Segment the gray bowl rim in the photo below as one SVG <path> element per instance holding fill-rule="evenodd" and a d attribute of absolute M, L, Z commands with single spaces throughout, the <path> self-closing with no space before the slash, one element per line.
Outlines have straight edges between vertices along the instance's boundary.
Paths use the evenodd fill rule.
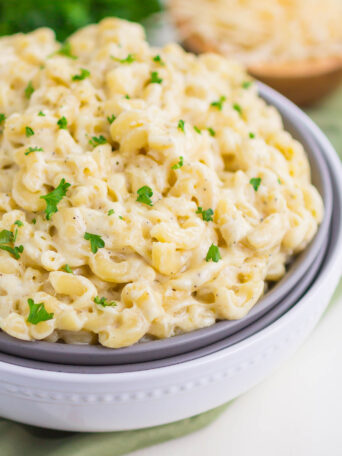
<path fill-rule="evenodd" d="M 5 353 L 25 358 L 54 363 L 77 365 L 110 365 L 133 364 L 158 360 L 190 352 L 212 344 L 235 334 L 257 321 L 285 298 L 290 290 L 295 287 L 301 281 L 312 265 L 320 251 L 328 234 L 332 211 L 332 187 L 326 162 L 310 131 L 303 127 L 303 117 L 308 118 L 299 108 L 275 91 L 262 83 L 258 83 L 259 94 L 268 103 L 276 107 L 282 116 L 285 127 L 296 138 L 303 143 L 308 155 L 312 170 L 316 171 L 316 183 L 324 200 L 325 212 L 323 220 L 314 239 L 304 252 L 298 256 L 283 279 L 276 284 L 250 311 L 245 317 L 239 320 L 227 321 L 220 321 L 211 326 L 167 339 L 155 340 L 119 349 L 111 349 L 97 345 L 74 345 L 41 341 L 21 341 L 0 331 L 0 350 Z"/>

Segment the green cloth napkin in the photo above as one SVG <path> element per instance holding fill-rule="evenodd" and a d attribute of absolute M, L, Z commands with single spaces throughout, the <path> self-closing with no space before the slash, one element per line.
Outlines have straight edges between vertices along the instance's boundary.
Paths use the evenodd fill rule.
<path fill-rule="evenodd" d="M 94 434 L 88 433 L 71 433 L 47 430 L 19 424 L 0 418 L 0 456 L 120 456 L 145 447 L 183 436 L 200 429 L 212 423 L 230 404 L 225 405 L 197 416 L 174 423 L 142 430 Z M 307 110 L 308 113 L 313 119 L 326 133 L 342 158 L 342 88 L 318 105 Z M 342 296 L 342 283 L 341 281 L 327 312 L 337 299 Z"/>
<path fill-rule="evenodd" d="M 170 424 L 140 430 L 105 433 L 72 433 L 42 429 L 12 422 L 0 418 L 0 456 L 121 456 L 136 450 L 182 436 L 198 430 L 206 426 L 216 419 L 226 408 L 228 403 L 210 411 L 197 416 Z"/>

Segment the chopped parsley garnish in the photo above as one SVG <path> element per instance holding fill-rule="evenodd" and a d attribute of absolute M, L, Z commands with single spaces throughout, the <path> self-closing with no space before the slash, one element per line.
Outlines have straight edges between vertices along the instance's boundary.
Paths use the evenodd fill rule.
<path fill-rule="evenodd" d="M 213 244 L 212 243 L 208 250 L 206 257 L 206 261 L 208 262 L 211 260 L 214 262 L 218 262 L 221 258 L 221 257 L 218 246 L 216 246 Z"/>
<path fill-rule="evenodd" d="M 25 133 L 26 137 L 29 137 L 34 135 L 35 134 L 32 128 L 28 126 L 26 126 L 25 129 Z"/>
<path fill-rule="evenodd" d="M 80 81 L 85 79 L 90 76 L 90 72 L 86 69 L 82 68 L 80 70 L 80 74 L 73 75 L 71 79 L 73 80 L 71 81 Z"/>
<path fill-rule="evenodd" d="M 129 53 L 126 58 L 122 59 L 112 56 L 110 57 L 114 60 L 122 64 L 129 64 L 133 63 L 136 59 L 135 59 L 134 55 Z"/>
<path fill-rule="evenodd" d="M 71 185 L 72 184 L 67 183 L 63 177 L 60 182 L 58 186 L 51 192 L 46 195 L 40 196 L 40 198 L 45 200 L 46 202 L 46 207 L 45 211 L 47 220 L 50 220 L 52 215 L 58 211 L 57 206 L 58 204 L 63 198 L 66 194 L 68 189 Z"/>
<path fill-rule="evenodd" d="M 242 84 L 242 88 L 244 89 L 248 89 L 253 83 L 252 81 L 244 81 Z"/>
<path fill-rule="evenodd" d="M 67 264 L 66 264 L 62 266 L 62 269 L 64 272 L 73 274 L 73 272 L 69 265 Z"/>
<path fill-rule="evenodd" d="M 195 131 L 199 134 L 201 134 L 202 133 L 200 128 L 196 126 L 193 127 Z"/>
<path fill-rule="evenodd" d="M 94 302 L 99 305 L 103 306 L 104 307 L 115 306 L 118 304 L 115 301 L 107 302 L 107 298 L 103 297 L 99 298 L 99 296 L 97 296 L 94 298 Z"/>
<path fill-rule="evenodd" d="M 252 132 L 249 133 L 249 138 L 254 139 L 255 138 L 255 134 Z"/>
<path fill-rule="evenodd" d="M 126 99 L 130 99 L 130 97 L 127 93 L 125 96 Z"/>
<path fill-rule="evenodd" d="M 157 55 L 153 57 L 153 61 L 163 66 L 165 65 L 165 63 L 162 59 L 160 55 Z"/>
<path fill-rule="evenodd" d="M 185 132 L 185 121 L 181 119 L 180 119 L 178 123 L 177 128 L 183 132 L 184 134 Z"/>
<path fill-rule="evenodd" d="M 14 258 L 16 259 L 20 259 L 20 254 L 23 253 L 24 249 L 23 245 L 11 247 L 11 246 L 4 245 L 0 244 L 0 249 L 8 252 L 13 255 Z"/>
<path fill-rule="evenodd" d="M 35 146 L 36 147 L 29 147 L 24 154 L 25 155 L 27 156 L 28 155 L 34 152 L 43 152 L 43 148 Z"/>
<path fill-rule="evenodd" d="M 107 214 L 109 216 L 113 215 L 115 213 L 114 209 L 110 209 Z"/>
<path fill-rule="evenodd" d="M 154 71 L 152 72 L 151 73 L 151 77 L 149 82 L 151 83 L 155 83 L 160 84 L 162 83 L 163 79 L 159 77 L 158 72 Z"/>
<path fill-rule="evenodd" d="M 72 55 L 70 42 L 65 41 L 67 42 L 63 43 L 61 47 L 55 54 L 63 55 L 64 56 L 73 59 L 77 59 L 77 57 L 73 55 Z"/>
<path fill-rule="evenodd" d="M 89 144 L 94 147 L 96 147 L 100 145 L 106 144 L 107 143 L 107 139 L 103 136 L 101 135 L 98 137 L 94 136 L 89 140 Z"/>
<path fill-rule="evenodd" d="M 107 120 L 109 124 L 111 124 L 115 121 L 116 117 L 114 114 L 110 116 L 107 116 Z"/>
<path fill-rule="evenodd" d="M 122 216 L 119 216 L 119 219 L 124 220 Z"/>
<path fill-rule="evenodd" d="M 54 313 L 48 313 L 45 307 L 44 303 L 37 303 L 36 305 L 32 299 L 28 299 L 28 303 L 30 311 L 27 320 L 30 323 L 35 325 L 41 322 L 47 321 L 53 319 L 54 317 Z"/>
<path fill-rule="evenodd" d="M 210 105 L 220 110 L 220 112 L 223 108 L 223 104 L 226 100 L 226 97 L 224 96 L 222 96 L 218 99 L 220 100 L 214 101 Z"/>
<path fill-rule="evenodd" d="M 65 116 L 62 116 L 57 122 L 57 124 L 60 130 L 61 129 L 67 129 L 67 118 L 66 120 Z"/>
<path fill-rule="evenodd" d="M 47 115 L 43 113 L 45 112 L 39 111 L 38 116 L 42 116 L 44 117 Z"/>
<path fill-rule="evenodd" d="M 150 198 L 153 196 L 153 192 L 151 188 L 148 186 L 144 186 L 137 190 L 137 192 L 138 196 L 136 201 L 143 203 L 150 206 L 153 206 L 153 204 Z"/>
<path fill-rule="evenodd" d="M 198 207 L 196 214 L 201 214 L 203 220 L 208 222 L 209 221 L 213 221 L 213 219 L 214 211 L 210 208 L 206 210 L 203 210 L 202 207 Z"/>
<path fill-rule="evenodd" d="M 6 119 L 6 115 L 4 113 L 0 113 L 0 125 L 4 123 Z"/>
<path fill-rule="evenodd" d="M 172 169 L 175 170 L 176 170 L 182 167 L 184 163 L 183 162 L 183 156 L 180 156 L 179 159 L 178 163 L 172 166 Z"/>
<path fill-rule="evenodd" d="M 91 249 L 92 253 L 96 254 L 99 248 L 103 248 L 105 247 L 105 243 L 101 237 L 102 236 L 86 232 L 84 236 L 85 241 L 86 240 L 89 240 L 91 245 Z"/>
<path fill-rule="evenodd" d="M 251 184 L 255 191 L 258 191 L 258 189 L 261 183 L 261 178 L 259 177 L 257 178 L 251 178 L 249 182 Z"/>
<path fill-rule="evenodd" d="M 282 184 L 282 182 L 280 178 L 277 179 L 277 180 L 280 185 Z"/>
<path fill-rule="evenodd" d="M 36 224 L 37 221 L 36 218 L 33 218 L 32 220 L 32 224 Z"/>
<path fill-rule="evenodd" d="M 32 85 L 32 81 L 29 81 L 29 82 L 26 88 L 25 89 L 25 97 L 28 99 L 30 99 L 35 89 L 34 89 Z"/>
<path fill-rule="evenodd" d="M 22 227 L 25 224 L 22 221 L 18 220 L 17 220 L 13 223 L 17 226 L 15 229 L 14 236 L 14 242 L 16 242 L 18 234 L 18 228 L 17 227 Z"/>
<path fill-rule="evenodd" d="M 6 230 L 2 230 L 0 233 L 0 249 L 9 252 L 15 259 L 19 259 L 20 258 L 20 254 L 24 251 L 24 247 L 22 245 L 18 246 L 14 246 L 14 242 L 15 242 L 17 235 L 17 231 L 15 235 L 10 231 Z"/>
<path fill-rule="evenodd" d="M 242 112 L 242 109 L 240 105 L 236 103 L 233 104 L 233 109 L 239 113 L 241 116 Z"/>
<path fill-rule="evenodd" d="M 14 236 L 12 232 L 8 230 L 2 230 L 0 233 L 0 244 L 4 244 L 11 243 L 14 241 Z"/>
<path fill-rule="evenodd" d="M 210 136 L 214 137 L 216 134 L 215 130 L 211 127 L 208 127 L 207 129 L 210 135 Z"/>

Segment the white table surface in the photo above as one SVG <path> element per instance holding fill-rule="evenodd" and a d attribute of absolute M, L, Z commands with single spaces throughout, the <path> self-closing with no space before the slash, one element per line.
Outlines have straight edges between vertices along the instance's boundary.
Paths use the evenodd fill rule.
<path fill-rule="evenodd" d="M 131 453 L 135 456 L 235 456 L 342 456 L 342 297 L 322 318 L 319 324 L 295 355 L 263 382 L 233 402 L 227 410 L 212 424 L 208 427 L 185 437 Z M 342 296 L 342 282 L 339 287 L 339 294 Z"/>

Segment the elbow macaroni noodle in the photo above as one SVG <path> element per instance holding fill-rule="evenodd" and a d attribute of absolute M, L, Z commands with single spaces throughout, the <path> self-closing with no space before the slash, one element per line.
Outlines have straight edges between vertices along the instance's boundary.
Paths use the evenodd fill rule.
<path fill-rule="evenodd" d="M 284 130 L 279 114 L 258 97 L 256 86 L 245 84 L 247 77 L 240 65 L 213 54 L 195 56 L 172 44 L 160 49 L 149 48 L 140 26 L 116 19 L 105 19 L 101 23 L 84 28 L 69 38 L 71 57 L 57 52 L 61 48 L 50 29 L 0 38 L 0 112 L 6 115 L 0 126 L 0 230 L 17 231 L 15 245 L 25 248 L 18 258 L 6 250 L 0 250 L 0 328 L 10 335 L 25 340 L 64 341 L 68 343 L 98 343 L 114 348 L 131 345 L 143 338 L 164 338 L 214 324 L 217 319 L 241 319 L 265 292 L 268 282 L 280 280 L 291 257 L 304 249 L 313 237 L 323 214 L 322 198 L 311 184 L 309 166 L 303 147 Z M 45 216 L 47 204 L 41 197 L 57 188 L 63 178 L 70 186 L 50 217 Z M 41 304 L 54 318 L 34 324 L 28 321 L 29 312 L 28 299 Z M 151 205 L 137 201 L 138 190 L 145 186 L 152 190 Z M 94 248 L 84 233 L 97 234 L 104 242 L 104 247 Z M 211 244 L 218 247 L 221 260 L 205 261 Z M 93 300 L 102 297 L 117 305 L 100 305 Z M 83 68 L 91 73 L 82 79 L 74 78 Z M 251 178 L 259 182 L 258 189 L 251 184 Z M 31 81 L 32 95 L 25 91 Z M 28 153 L 29 147 L 43 149 Z M 64 116 L 67 123 L 58 122 Z"/>

